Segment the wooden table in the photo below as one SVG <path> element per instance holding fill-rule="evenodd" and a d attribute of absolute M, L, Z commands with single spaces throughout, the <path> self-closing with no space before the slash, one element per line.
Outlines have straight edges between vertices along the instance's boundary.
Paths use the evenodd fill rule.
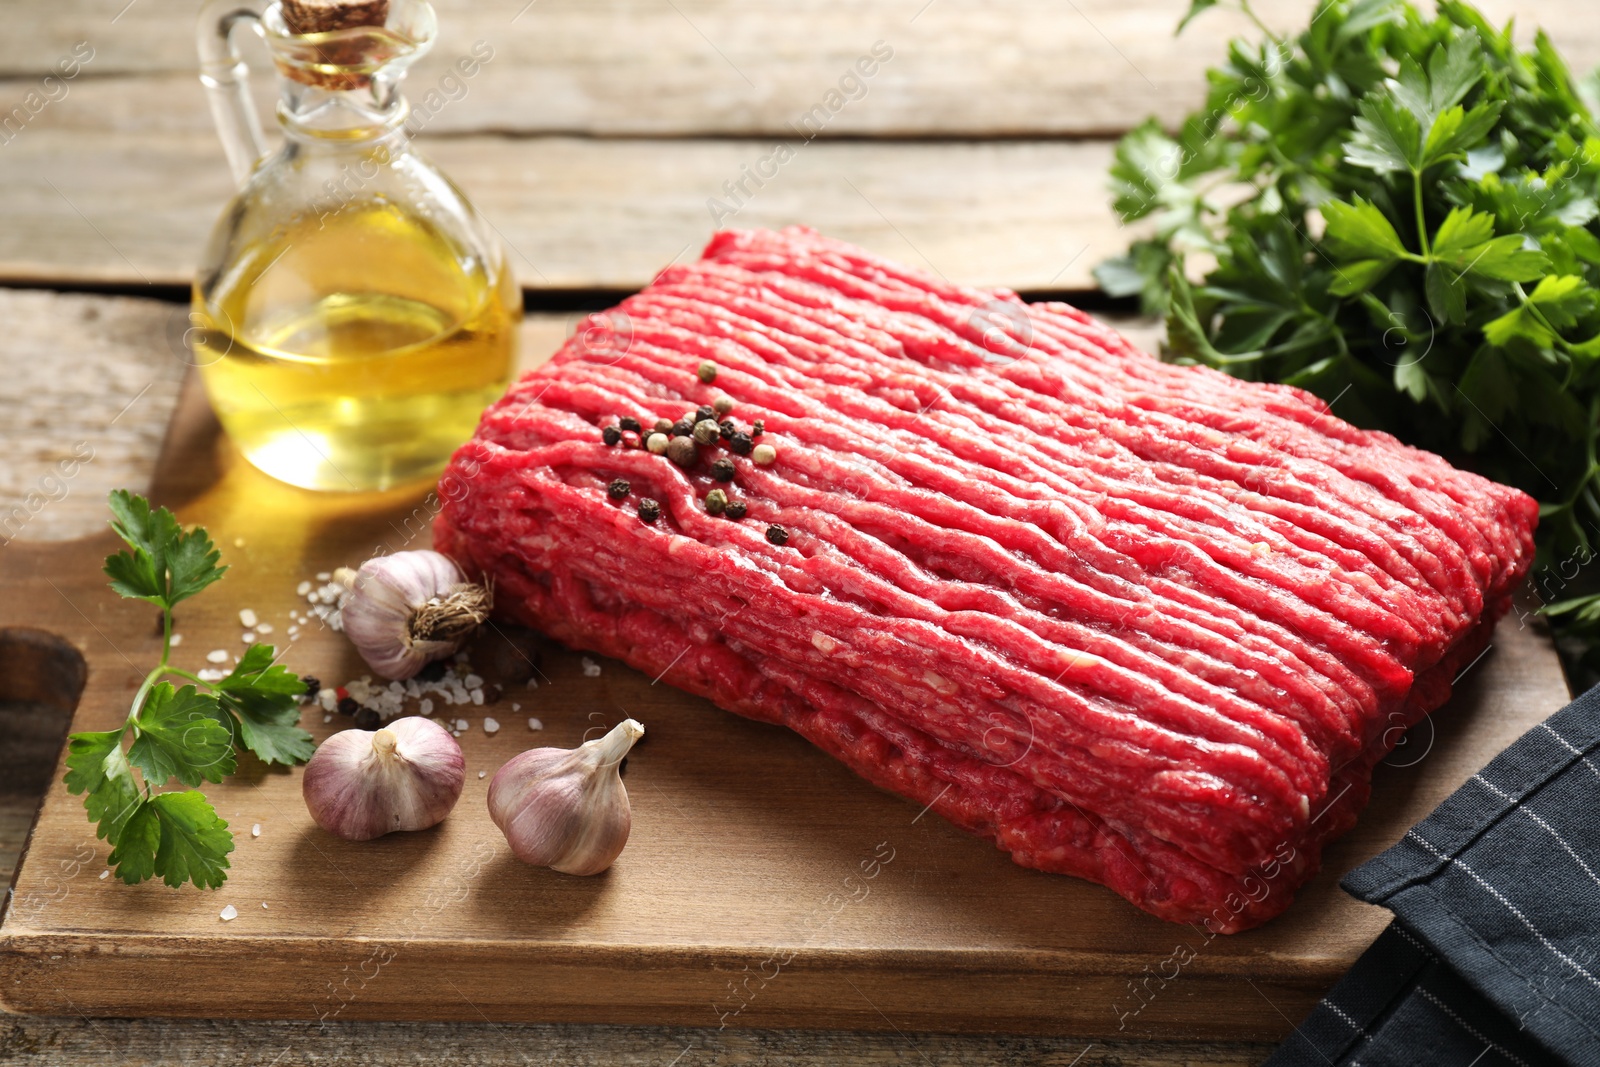
<path fill-rule="evenodd" d="M 807 224 L 957 280 L 1094 303 L 1090 268 L 1126 242 L 1106 205 L 1105 174 L 1114 136 L 1151 113 L 1171 123 L 1200 99 L 1203 71 L 1243 20 L 1213 11 L 1175 41 L 1170 32 L 1188 0 L 788 0 L 438 0 L 442 38 L 409 81 L 413 101 L 438 87 L 447 65 L 481 40 L 494 50 L 481 72 L 428 113 L 422 146 L 460 183 L 504 238 L 535 313 L 524 328 L 527 346 L 551 348 L 584 310 L 642 285 L 666 262 L 694 254 L 715 226 Z M 0 436 L 8 461 L 0 469 L 0 539 L 72 539 L 99 525 L 108 488 L 146 485 L 184 373 L 185 292 L 198 250 L 229 192 L 229 180 L 193 70 L 193 0 L 56 0 L 14 10 L 0 44 L 0 208 L 0 282 L 18 287 L 0 291 Z M 217 1023 L 0 1017 L 0 1063 L 382 1063 L 445 1059 L 467 1063 L 819 1063 L 1256 1064 L 1269 1049 L 1261 1045 L 1109 1044 L 1058 1039 L 906 1034 L 878 1034 L 458 1024 Z M 8 876 L 59 748 L 61 713 L 13 678 L 0 680 L 0 875 Z M 1600 59 L 1600 24 L 1575 0 L 1486 0 L 1490 15 L 1542 21 L 1579 70 Z M 1307 0 L 1264 0 L 1256 5 L 1270 24 L 1289 28 L 1306 18 Z M 795 153 L 773 179 L 731 187 L 783 142 Z M 875 44 L 893 52 L 873 76 L 828 95 Z M 49 479 L 54 463 L 87 445 L 95 455 L 69 483 Z M 69 81 L 43 79 L 75 50 L 93 55 Z M 270 85 L 261 84 L 262 114 L 270 114 Z"/>

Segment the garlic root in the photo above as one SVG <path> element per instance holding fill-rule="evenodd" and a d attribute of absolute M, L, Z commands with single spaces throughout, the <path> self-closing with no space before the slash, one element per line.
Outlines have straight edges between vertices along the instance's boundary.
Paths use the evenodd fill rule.
<path fill-rule="evenodd" d="M 364 563 L 358 571 L 340 567 L 334 578 L 350 590 L 340 609 L 342 628 L 373 671 L 389 679 L 402 680 L 412 677 L 430 662 L 451 655 L 488 618 L 493 605 L 490 588 L 470 582 L 451 558 L 430 550 L 418 550 L 377 557 Z"/>

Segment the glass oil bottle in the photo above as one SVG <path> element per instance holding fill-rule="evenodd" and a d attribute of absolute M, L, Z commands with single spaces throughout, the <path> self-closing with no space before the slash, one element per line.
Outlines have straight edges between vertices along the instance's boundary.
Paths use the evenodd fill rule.
<path fill-rule="evenodd" d="M 357 0 L 320 6 L 336 16 L 322 25 L 291 25 L 299 0 L 253 7 L 249 0 L 212 0 L 202 11 L 199 34 L 203 79 L 239 191 L 217 224 L 193 290 L 195 358 L 214 409 L 228 436 L 251 463 L 279 480 L 314 490 L 381 490 L 433 477 L 473 430 L 483 409 L 503 392 L 514 366 L 521 297 L 498 243 L 459 190 L 411 148 L 404 122 L 408 110 L 398 88 L 407 68 L 432 45 L 437 24 L 424 0 Z M 268 154 L 231 35 L 243 25 L 265 39 L 281 77 L 282 146 Z"/>

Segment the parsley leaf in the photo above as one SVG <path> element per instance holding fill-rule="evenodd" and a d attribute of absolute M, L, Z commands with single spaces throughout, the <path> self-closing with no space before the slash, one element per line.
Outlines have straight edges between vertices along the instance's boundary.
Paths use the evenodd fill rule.
<path fill-rule="evenodd" d="M 1352 163 L 1383 172 L 1414 172 L 1420 170 L 1424 159 L 1420 125 L 1415 114 L 1398 105 L 1391 97 L 1368 97 L 1360 103 L 1360 114 L 1354 121 L 1355 134 L 1345 152 L 1346 159 Z"/>
<path fill-rule="evenodd" d="M 126 490 L 114 490 L 109 496 L 113 529 L 130 547 L 106 559 L 105 570 L 115 591 L 126 597 L 145 600 L 168 609 L 221 578 L 227 569 L 217 566 L 220 555 L 203 528 L 185 532 L 170 511 L 164 507 L 152 510 L 147 500 Z"/>
<path fill-rule="evenodd" d="M 1396 263 L 1408 253 L 1394 227 L 1376 206 L 1358 198 L 1352 203 L 1334 201 L 1327 204 L 1323 212 L 1326 223 L 1325 241 L 1334 256 L 1346 261 L 1339 264 L 1337 277 L 1330 290 L 1336 295 L 1347 296 L 1368 290 L 1385 276 Z"/>
<path fill-rule="evenodd" d="M 68 771 L 64 781 L 72 795 L 86 795 L 85 804 L 90 819 L 97 824 L 97 837 L 116 845 L 122 828 L 137 808 L 140 798 L 120 744 L 123 730 L 102 732 L 81 732 L 70 735 L 66 763 Z"/>
<path fill-rule="evenodd" d="M 1437 118 L 1429 130 L 1423 149 L 1423 168 L 1453 160 L 1463 160 L 1468 148 L 1481 142 L 1496 123 L 1503 106 L 1496 102 L 1466 111 L 1459 106 L 1448 109 Z"/>
<path fill-rule="evenodd" d="M 209 802 L 197 791 L 159 793 L 147 805 L 155 814 L 160 830 L 154 870 L 168 886 L 177 887 L 189 880 L 201 888 L 217 888 L 226 878 L 222 872 L 230 866 L 226 856 L 234 849 L 232 836 L 227 831 L 227 823 L 218 817 Z"/>
<path fill-rule="evenodd" d="M 158 818 L 149 800 L 140 796 L 128 819 L 107 862 L 121 881 L 130 885 L 146 881 L 155 874 L 156 854 L 160 844 L 160 830 Z"/>
<path fill-rule="evenodd" d="M 223 883 L 234 839 L 205 796 L 196 790 L 158 791 L 172 779 L 189 786 L 220 782 L 237 768 L 236 749 L 242 745 L 267 763 L 299 763 L 312 756 L 313 737 L 298 726 L 305 683 L 276 661 L 271 646 L 253 644 L 231 674 L 213 684 L 171 665 L 172 608 L 223 577 L 220 554 L 204 529 L 184 530 L 172 513 L 127 490 L 110 493 L 111 526 L 128 547 L 106 558 L 104 568 L 117 594 L 157 604 L 162 610 L 162 659 L 145 678 L 120 729 L 74 733 L 69 737 L 65 782 L 70 793 L 83 796 L 85 809 L 99 836 L 113 846 L 108 864 L 129 885 L 160 876 L 167 885 L 215 888 Z M 177 688 L 162 678 L 173 674 L 197 682 Z M 131 732 L 132 742 L 124 752 L 123 740 Z"/>
<path fill-rule="evenodd" d="M 1353 203 L 1331 202 L 1324 208 L 1324 216 L 1327 226 L 1326 239 L 1331 249 L 1343 256 L 1394 259 L 1406 254 L 1406 249 L 1391 223 L 1375 205 L 1357 198 Z"/>
<path fill-rule="evenodd" d="M 191 881 L 199 888 L 218 888 L 226 879 L 224 872 L 230 865 L 227 857 L 234 847 L 232 836 L 203 795 L 193 791 L 163 792 L 142 800 L 127 822 L 109 861 L 123 882 L 133 885 L 157 876 L 174 889 Z"/>
<path fill-rule="evenodd" d="M 191 787 L 203 781 L 218 782 L 235 770 L 231 732 L 217 719 L 217 698 L 199 693 L 191 684 L 177 690 L 163 681 L 151 690 L 142 708 L 132 721 L 135 737 L 127 758 L 150 782 L 163 783 L 174 778 Z"/>
<path fill-rule="evenodd" d="M 1138 296 L 1145 310 L 1167 316 L 1167 357 L 1217 367 L 1237 376 L 1295 384 L 1321 395 L 1342 417 L 1386 431 L 1543 500 L 1533 576 L 1557 631 L 1584 655 L 1584 686 L 1600 681 L 1600 567 L 1586 565 L 1600 549 L 1600 126 L 1591 108 L 1600 97 L 1600 75 L 1579 84 L 1543 32 L 1527 47 L 1464 0 L 1440 0 L 1430 12 L 1411 0 L 1318 0 L 1298 34 L 1234 41 L 1207 75 L 1202 103 L 1173 136 L 1152 120 L 1132 131 L 1119 143 L 1111 176 L 1114 207 L 1124 219 L 1146 218 L 1152 228 L 1095 273 L 1109 293 Z M 1252 14 L 1241 0 L 1192 0 L 1183 24 L 1217 6 Z M 1185 263 L 1211 267 L 1185 275 Z"/>
<path fill-rule="evenodd" d="M 298 726 L 301 714 L 300 699 L 306 691 L 305 682 L 282 665 L 274 662 L 273 646 L 255 644 L 249 648 L 240 662 L 227 677 L 216 683 L 217 698 L 225 725 L 237 733 L 239 741 L 265 763 L 295 764 L 308 760 L 314 749 L 312 735 Z"/>

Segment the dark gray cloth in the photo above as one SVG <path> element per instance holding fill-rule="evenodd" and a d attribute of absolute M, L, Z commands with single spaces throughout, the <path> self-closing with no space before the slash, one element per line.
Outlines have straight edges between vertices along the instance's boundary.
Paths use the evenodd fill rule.
<path fill-rule="evenodd" d="M 1545 1064 L 1600 1067 L 1600 756 L 1600 691 L 1598 686 L 1518 739 L 1388 850 L 1346 876 L 1342 884 L 1354 897 L 1389 908 L 1397 919 L 1268 1062 L 1267 1067 L 1391 1067 L 1444 1064 L 1472 1067 L 1541 1067 Z"/>

